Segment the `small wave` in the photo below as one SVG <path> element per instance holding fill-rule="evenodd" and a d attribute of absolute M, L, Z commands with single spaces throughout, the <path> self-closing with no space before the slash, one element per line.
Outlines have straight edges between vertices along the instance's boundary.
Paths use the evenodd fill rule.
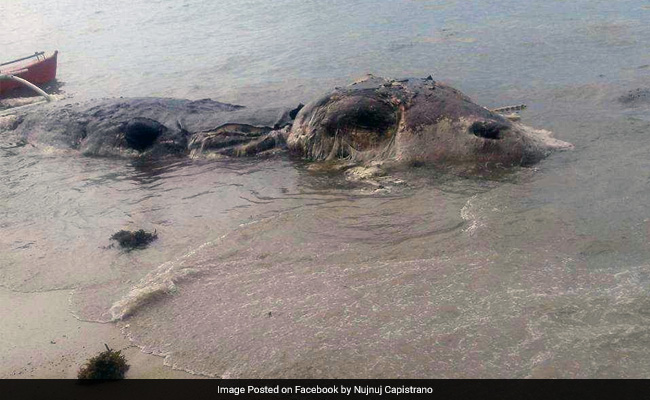
<path fill-rule="evenodd" d="M 469 224 L 463 231 L 469 234 L 469 236 L 473 236 L 478 228 L 484 226 L 484 224 L 478 220 L 476 213 L 476 207 L 474 203 L 478 195 L 473 195 L 466 203 L 461 210 L 460 213 L 461 218 Z"/>
<path fill-rule="evenodd" d="M 233 232 L 225 234 L 214 240 L 206 242 L 175 260 L 164 263 L 148 274 L 123 297 L 112 305 L 110 309 L 111 321 L 120 321 L 134 314 L 138 309 L 167 294 L 176 292 L 176 283 L 189 276 L 194 275 L 200 272 L 200 267 L 184 267 L 185 262 L 191 257 L 195 255 L 203 249 L 209 246 L 213 246 L 227 237 Z M 239 228 L 245 227 L 273 219 L 277 218 L 281 213 L 280 214 L 262 219 L 240 224 Z"/>
<path fill-rule="evenodd" d="M 176 282 L 181 279 L 197 271 L 190 268 L 175 269 L 175 262 L 168 262 L 160 266 L 154 271 L 145 276 L 136 286 L 131 289 L 127 295 L 112 305 L 110 312 L 112 321 L 121 320 L 133 314 L 136 310 L 162 295 L 172 293 L 176 290 Z"/>
<path fill-rule="evenodd" d="M 182 279 L 199 271 L 195 268 L 182 268 L 186 259 L 192 256 L 205 247 L 213 244 L 224 238 L 227 234 L 215 240 L 204 243 L 181 257 L 177 260 L 164 263 L 159 266 L 140 280 L 140 282 L 131 289 L 128 294 L 113 304 L 110 309 L 111 321 L 117 321 L 122 320 L 133 314 L 136 310 L 165 294 L 173 293 L 176 289 L 176 283 Z"/>

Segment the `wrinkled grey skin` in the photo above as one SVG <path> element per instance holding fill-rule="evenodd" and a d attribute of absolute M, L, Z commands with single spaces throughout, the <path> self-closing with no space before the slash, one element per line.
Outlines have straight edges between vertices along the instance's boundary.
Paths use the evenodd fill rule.
<path fill-rule="evenodd" d="M 306 105 L 298 114 L 287 141 L 290 149 L 313 160 L 349 159 L 355 161 L 389 161 L 442 164 L 467 162 L 484 164 L 491 163 L 507 166 L 532 164 L 547 156 L 552 149 L 570 148 L 571 144 L 550 138 L 550 132 L 532 129 L 476 104 L 458 90 L 435 81 L 431 78 L 395 80 L 369 76 L 343 88 L 339 88 L 319 99 Z"/>
<path fill-rule="evenodd" d="M 423 79 L 393 80 L 369 76 L 346 87 L 337 89 L 301 109 L 302 105 L 294 109 L 250 109 L 207 99 L 198 101 L 146 98 L 104 100 L 78 104 L 54 104 L 24 112 L 10 125 L 28 140 L 78 149 L 86 155 L 163 155 L 172 154 L 196 156 L 216 155 L 235 156 L 266 154 L 288 148 L 293 153 L 311 160 L 343 160 L 361 165 L 378 161 L 444 164 L 465 162 L 508 166 L 532 164 L 547 156 L 551 150 L 569 148 L 571 144 L 550 138 L 550 132 L 532 129 L 476 104 L 456 89 L 434 81 L 431 77 Z"/>
<path fill-rule="evenodd" d="M 99 100 L 78 104 L 52 103 L 37 109 L 33 108 L 20 113 L 10 126 L 30 142 L 45 143 L 60 147 L 77 149 L 86 155 L 111 156 L 150 155 L 220 155 L 235 156 L 261 153 L 284 145 L 284 136 L 278 133 L 287 130 L 297 111 L 278 109 L 251 109 L 241 106 L 217 102 L 209 99 L 195 101 L 163 98 L 132 98 Z"/>

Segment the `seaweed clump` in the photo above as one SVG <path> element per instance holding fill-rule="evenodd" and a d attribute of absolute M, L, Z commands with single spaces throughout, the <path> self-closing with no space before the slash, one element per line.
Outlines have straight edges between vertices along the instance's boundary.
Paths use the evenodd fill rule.
<path fill-rule="evenodd" d="M 134 232 L 131 231 L 121 230 L 111 236 L 111 240 L 115 240 L 119 243 L 120 247 L 125 248 L 129 250 L 136 249 L 141 249 L 146 247 L 153 241 L 158 237 L 156 231 L 152 232 L 154 233 L 147 232 L 141 229 Z"/>
<path fill-rule="evenodd" d="M 109 348 L 108 345 L 105 345 L 107 350 L 94 357 L 90 358 L 85 365 L 81 367 L 78 373 L 78 380 L 112 380 L 123 379 L 130 366 L 126 363 L 126 359 L 121 353 L 121 351 L 115 351 Z"/>

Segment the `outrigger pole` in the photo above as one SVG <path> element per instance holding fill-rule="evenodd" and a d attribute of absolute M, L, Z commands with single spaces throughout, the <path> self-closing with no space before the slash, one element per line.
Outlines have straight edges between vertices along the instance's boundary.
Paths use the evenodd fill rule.
<path fill-rule="evenodd" d="M 51 96 L 37 86 L 26 80 L 13 75 L 7 74 L 0 74 L 0 80 L 11 80 L 22 84 L 32 89 L 45 98 L 48 102 L 52 100 Z M 24 71 L 16 71 L 12 73 L 19 73 Z"/>
<path fill-rule="evenodd" d="M 3 63 L 0 63 L 0 66 L 9 65 L 17 62 L 26 60 L 32 58 L 36 57 L 38 60 L 42 56 L 44 57 L 45 52 L 35 52 L 34 54 L 26 57 L 21 58 L 7 62 Z"/>

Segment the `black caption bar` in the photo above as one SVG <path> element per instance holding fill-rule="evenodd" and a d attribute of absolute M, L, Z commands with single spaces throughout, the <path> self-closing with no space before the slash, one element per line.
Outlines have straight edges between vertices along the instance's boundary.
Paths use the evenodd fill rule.
<path fill-rule="evenodd" d="M 550 381 L 498 380 L 306 380 L 290 379 L 286 380 L 129 380 L 106 382 L 90 385 L 79 385 L 75 380 L 0 380 L 0 397 L 4 400 L 40 399 L 55 400 L 74 400 L 179 399 L 197 400 L 202 399 L 317 399 L 359 398 L 372 399 L 406 399 L 419 398 L 448 400 L 455 399 L 481 400 L 494 398 L 502 400 L 513 399 L 584 399 L 609 398 L 630 400 L 650 398 L 650 381 L 584 381 L 578 380 Z"/>

